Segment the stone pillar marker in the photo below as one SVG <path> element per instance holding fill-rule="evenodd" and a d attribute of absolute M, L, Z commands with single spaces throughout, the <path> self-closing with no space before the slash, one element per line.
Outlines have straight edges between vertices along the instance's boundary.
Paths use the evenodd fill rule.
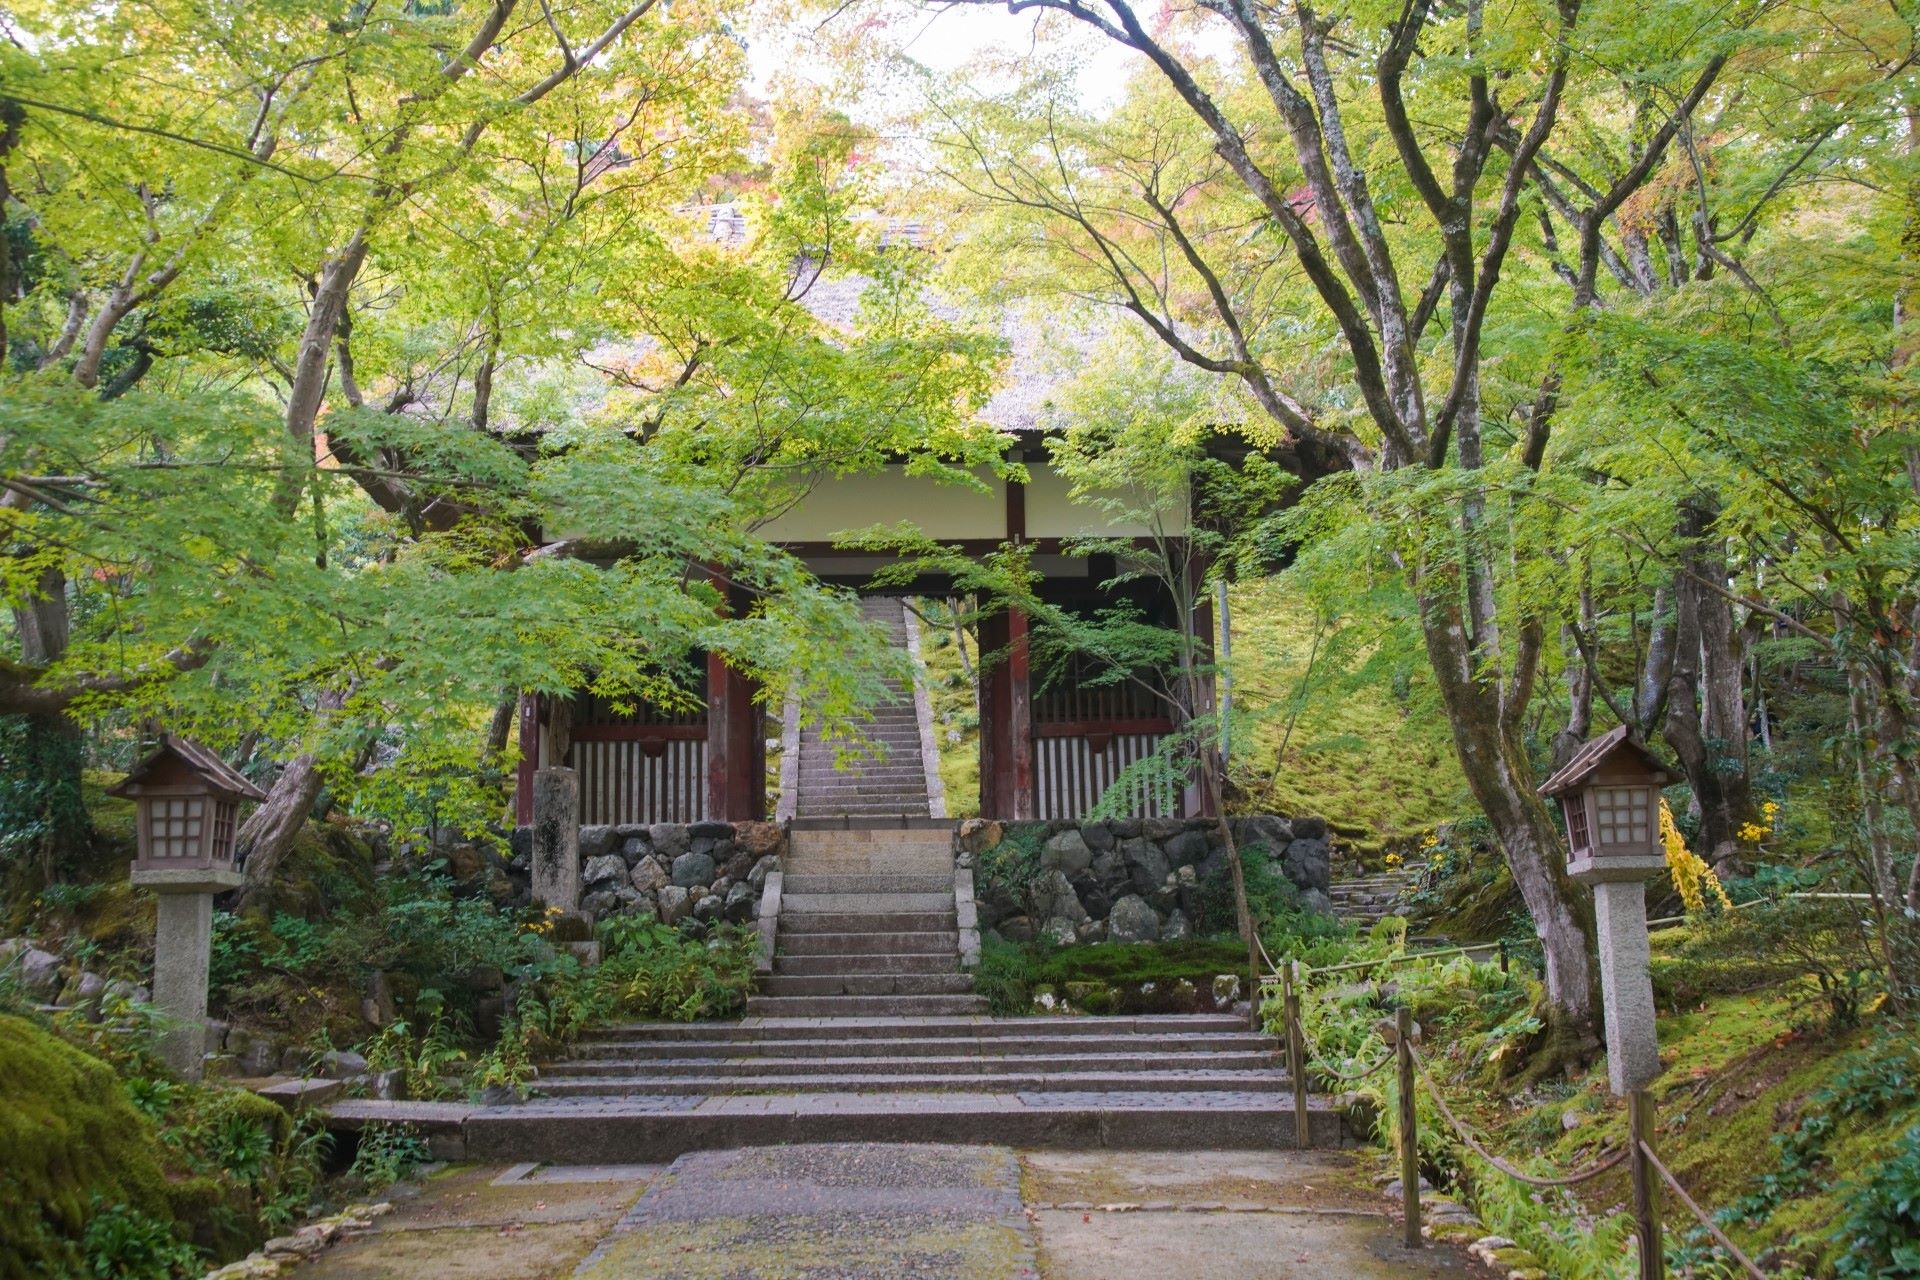
<path fill-rule="evenodd" d="M 218 755 L 189 740 L 169 734 L 107 794 L 137 801 L 138 855 L 130 873 L 133 885 L 152 889 L 158 894 L 153 1002 L 166 1018 L 160 1041 L 161 1056 L 174 1071 L 188 1080 L 200 1080 L 204 1069 L 213 894 L 241 887 L 246 878 L 235 862 L 239 804 L 265 798 L 258 788 L 223 762 Z"/>
<path fill-rule="evenodd" d="M 213 892 L 238 887 L 245 877 L 239 872 L 226 872 L 210 885 L 183 882 L 165 883 L 149 878 L 157 873 L 134 873 L 134 883 L 157 889 L 157 917 L 153 993 L 154 1005 L 165 1014 L 168 1022 L 160 1037 L 160 1056 L 175 1072 L 190 1080 L 201 1079 L 205 1055 Z"/>
<path fill-rule="evenodd" d="M 1593 884 L 1606 1032 L 1610 1089 L 1623 1097 L 1651 1083 L 1661 1071 L 1650 966 L 1650 947 L 1645 904 L 1645 882 L 1637 879 L 1630 881 L 1602 881 Z"/>
<path fill-rule="evenodd" d="M 539 770 L 534 774 L 531 867 L 531 891 L 535 901 L 571 915 L 579 910 L 581 891 L 581 870 L 579 852 L 580 805 L 577 774 L 571 768 L 553 767 Z"/>
<path fill-rule="evenodd" d="M 1610 1088 L 1623 1097 L 1647 1087 L 1661 1072 L 1650 970 L 1650 950 L 1645 903 L 1645 883 L 1667 866 L 1659 830 L 1659 788 L 1673 778 L 1659 762 L 1621 726 L 1583 745 L 1540 789 L 1542 796 L 1558 799 L 1566 822 L 1570 854 L 1567 870 L 1571 879 L 1593 887 L 1598 954 L 1602 980 Z"/>

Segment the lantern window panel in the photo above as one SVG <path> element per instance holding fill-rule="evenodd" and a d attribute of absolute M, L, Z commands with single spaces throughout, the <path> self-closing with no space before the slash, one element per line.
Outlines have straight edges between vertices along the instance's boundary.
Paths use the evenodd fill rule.
<path fill-rule="evenodd" d="M 150 852 L 154 858 L 192 858 L 200 855 L 205 816 L 204 799 L 200 797 L 170 797 L 152 800 L 149 815 Z"/>
<path fill-rule="evenodd" d="M 1562 805 L 1568 832 L 1570 846 L 1574 852 L 1584 853 L 1591 850 L 1591 837 L 1588 824 L 1586 809 L 1581 797 L 1575 796 L 1564 798 Z"/>
<path fill-rule="evenodd" d="M 1640 786 L 1596 788 L 1594 794 L 1599 844 L 1604 847 L 1617 846 L 1630 846 L 1646 847 L 1652 843 L 1653 788 Z"/>
<path fill-rule="evenodd" d="M 230 801 L 216 801 L 214 809 L 210 855 L 216 861 L 230 861 L 232 857 L 236 825 L 237 804 Z"/>

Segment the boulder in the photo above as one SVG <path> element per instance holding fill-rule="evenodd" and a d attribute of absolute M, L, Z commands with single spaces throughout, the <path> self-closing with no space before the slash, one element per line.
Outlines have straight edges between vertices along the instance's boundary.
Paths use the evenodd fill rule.
<path fill-rule="evenodd" d="M 1241 986 L 1239 976 L 1232 974 L 1221 974 L 1214 977 L 1211 991 L 1213 1004 L 1216 1009 L 1222 1011 L 1228 1011 L 1240 1000 Z"/>
<path fill-rule="evenodd" d="M 1233 820 L 1231 826 L 1235 841 L 1242 849 L 1257 845 L 1263 847 L 1270 855 L 1278 857 L 1296 834 L 1293 825 L 1288 819 L 1273 815 L 1253 815 Z"/>
<path fill-rule="evenodd" d="M 734 923 L 743 923 L 753 918 L 757 901 L 757 893 L 745 881 L 733 883 L 726 893 L 722 913 L 725 919 Z"/>
<path fill-rule="evenodd" d="M 372 1073 L 365 1078 L 365 1083 L 371 1096 L 376 1099 L 386 1101 L 398 1101 L 407 1099 L 406 1073 L 396 1068 Z"/>
<path fill-rule="evenodd" d="M 692 913 L 695 919 L 710 922 L 721 917 L 724 909 L 724 900 L 717 894 L 709 893 L 694 902 Z"/>
<path fill-rule="evenodd" d="M 1004 826 L 999 822 L 977 818 L 968 818 L 961 823 L 957 835 L 961 851 L 977 855 L 997 846 L 1004 840 Z"/>
<path fill-rule="evenodd" d="M 385 1027 L 394 1021 L 397 1015 L 397 1008 L 389 975 L 382 971 L 375 971 L 369 977 L 366 989 L 361 1001 L 362 1018 L 374 1027 Z"/>
<path fill-rule="evenodd" d="M 746 876 L 746 881 L 757 895 L 763 888 L 767 875 L 779 868 L 779 857 L 773 853 L 758 858 Z"/>
<path fill-rule="evenodd" d="M 1087 824 L 1080 828 L 1081 836 L 1086 845 L 1096 854 L 1112 850 L 1116 844 L 1116 838 L 1109 823 L 1099 822 Z"/>
<path fill-rule="evenodd" d="M 244 1077 L 263 1077 L 273 1073 L 279 1051 L 276 1045 L 268 1038 L 248 1036 L 243 1047 L 235 1051 L 237 1073 Z"/>
<path fill-rule="evenodd" d="M 48 1001 L 58 992 L 62 984 L 59 956 L 38 948 L 28 947 L 18 957 L 17 981 L 24 994 L 37 1001 Z"/>
<path fill-rule="evenodd" d="M 1176 867 L 1188 867 L 1203 861 L 1209 852 L 1209 844 L 1205 833 L 1197 830 L 1186 830 L 1166 842 L 1164 850 L 1169 862 Z"/>
<path fill-rule="evenodd" d="M 606 887 L 584 895 L 581 900 L 581 909 L 596 920 L 604 919 L 619 912 L 621 904 L 618 893 L 612 887 Z"/>
<path fill-rule="evenodd" d="M 369 1061 L 359 1053 L 342 1050 L 331 1050 L 320 1056 L 320 1068 L 327 1079 L 342 1080 L 368 1073 Z"/>
<path fill-rule="evenodd" d="M 1142 821 L 1137 818 L 1123 818 L 1110 820 L 1107 824 L 1111 832 L 1117 840 L 1137 838 L 1142 834 Z"/>
<path fill-rule="evenodd" d="M 1033 918 L 1038 919 L 1063 918 L 1070 927 L 1088 918 L 1088 912 L 1079 900 L 1071 883 L 1061 870 L 1053 870 L 1043 874 L 1028 889 Z"/>
<path fill-rule="evenodd" d="M 1142 943 L 1156 941 L 1160 934 L 1161 923 L 1158 915 L 1144 899 L 1136 895 L 1127 895 L 1114 904 L 1108 916 L 1109 940 L 1122 943 Z"/>
<path fill-rule="evenodd" d="M 649 830 L 650 838 L 656 852 L 668 861 L 688 851 L 690 840 L 689 830 L 684 824 L 659 823 L 651 826 Z"/>
<path fill-rule="evenodd" d="M 1003 920 L 996 926 L 997 932 L 1009 942 L 1026 943 L 1033 941 L 1035 934 L 1034 924 L 1029 916 L 1014 916 Z"/>
<path fill-rule="evenodd" d="M 516 826 L 510 834 L 508 840 L 511 862 L 524 866 L 530 861 L 532 849 L 532 826 Z"/>
<path fill-rule="evenodd" d="M 738 849 L 758 858 L 780 853 L 784 847 L 785 839 L 782 829 L 776 822 L 741 822 L 735 826 L 734 842 Z"/>
<path fill-rule="evenodd" d="M 1122 841 L 1119 850 L 1127 869 L 1128 879 L 1136 891 L 1143 894 L 1156 892 L 1161 888 L 1171 870 L 1166 858 L 1158 846 L 1146 839 L 1137 837 Z"/>
<path fill-rule="evenodd" d="M 1325 838 L 1297 838 L 1287 846 L 1280 866 L 1288 879 L 1301 889 L 1316 891 L 1324 895 L 1331 891 L 1331 845 Z"/>
<path fill-rule="evenodd" d="M 59 1004 L 86 1009 L 91 1014 L 97 1011 L 107 986 L 107 980 L 95 973 L 84 971 L 64 986 L 58 1000 Z"/>
<path fill-rule="evenodd" d="M 672 863 L 671 880 L 674 885 L 686 888 L 710 885 L 715 875 L 715 862 L 708 853 L 690 851 L 675 858 Z"/>
<path fill-rule="evenodd" d="M 754 855 L 742 850 L 737 850 L 732 856 L 727 859 L 722 869 L 725 876 L 731 880 L 737 881 L 742 880 L 748 875 L 754 864 Z"/>
<path fill-rule="evenodd" d="M 675 885 L 668 885 L 658 890 L 657 899 L 659 917 L 664 924 L 676 924 L 688 915 L 692 906 L 690 894 L 686 888 Z"/>
<path fill-rule="evenodd" d="M 706 855 L 720 860 L 719 850 L 723 842 L 710 836 L 692 835 L 689 841 L 689 848 L 692 852 Z"/>
<path fill-rule="evenodd" d="M 1318 914 L 1332 916 L 1334 912 L 1332 900 L 1328 894 L 1317 888 L 1303 890 L 1300 896 L 1300 902 L 1303 909 Z"/>
<path fill-rule="evenodd" d="M 626 837 L 620 846 L 620 855 L 629 866 L 635 866 L 652 851 L 651 841 L 638 835 Z"/>
<path fill-rule="evenodd" d="M 1114 897 L 1090 872 L 1072 879 L 1071 883 L 1088 916 L 1102 920 L 1109 911 Z"/>
<path fill-rule="evenodd" d="M 1175 941 L 1192 937 L 1192 930 L 1187 916 L 1180 909 L 1173 909 L 1167 916 L 1160 932 L 1160 941 Z"/>
<path fill-rule="evenodd" d="M 1071 876 L 1088 869 L 1093 859 L 1093 853 L 1079 830 L 1070 828 L 1056 834 L 1045 843 L 1041 857 L 1041 867 Z"/>
<path fill-rule="evenodd" d="M 471 844 L 461 843 L 450 847 L 443 853 L 449 874 L 458 882 L 465 882 L 480 874 L 485 865 L 481 852 Z"/>
<path fill-rule="evenodd" d="M 1107 941 L 1109 930 L 1108 922 L 1103 919 L 1089 919 L 1078 926 L 1075 932 L 1080 943 L 1095 943 Z"/>
<path fill-rule="evenodd" d="M 689 829 L 690 838 L 695 839 L 705 838 L 717 841 L 733 839 L 734 833 L 734 825 L 728 822 L 713 820 L 704 820 L 691 825 Z"/>
<path fill-rule="evenodd" d="M 618 854 L 602 854 L 585 859 L 582 872 L 582 883 L 588 886 L 605 886 L 611 883 L 626 881 L 629 867 Z"/>
<path fill-rule="evenodd" d="M 1294 839 L 1327 839 L 1328 829 L 1325 819 L 1317 817 L 1303 817 L 1293 819 L 1291 823 Z"/>
<path fill-rule="evenodd" d="M 1139 834 L 1146 839 L 1156 842 L 1163 842 L 1181 834 L 1188 829 L 1185 820 L 1174 818 L 1147 818 L 1142 820 Z"/>
<path fill-rule="evenodd" d="M 670 882 L 670 876 L 666 868 L 656 858 L 648 857 L 640 860 L 634 864 L 629 877 L 630 884 L 637 890 L 646 893 L 655 892 Z"/>
<path fill-rule="evenodd" d="M 582 825 L 579 830 L 579 851 L 583 861 L 613 854 L 619 843 L 615 827 L 608 825 Z"/>

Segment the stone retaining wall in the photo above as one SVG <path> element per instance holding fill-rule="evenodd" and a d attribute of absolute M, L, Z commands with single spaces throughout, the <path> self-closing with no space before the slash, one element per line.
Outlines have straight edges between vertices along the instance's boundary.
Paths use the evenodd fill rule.
<path fill-rule="evenodd" d="M 687 918 L 747 923 L 754 919 L 767 874 L 776 869 L 788 845 L 785 830 L 774 822 L 705 822 L 691 823 L 589 825 L 580 827 L 581 909 L 597 920 L 624 914 L 650 914 L 671 925 Z M 513 832 L 509 874 L 524 886 L 530 871 L 532 828 L 522 826 Z"/>
<path fill-rule="evenodd" d="M 1224 842 L 1215 819 L 1135 819 L 1006 823 L 971 818 L 958 824 L 953 843 L 958 864 L 974 868 L 980 926 L 1012 942 L 1047 938 L 1061 945 L 1092 941 L 1149 942 L 1189 937 L 1196 929 L 1202 883 L 1228 866 Z M 1296 888 L 1306 909 L 1330 914 L 1331 849 L 1324 820 L 1310 817 L 1251 816 L 1230 820 L 1234 840 L 1244 850 L 1259 847 Z M 1016 860 L 1033 875 L 1021 889 L 985 872 Z M 1025 866 L 1024 851 L 1038 844 L 1037 866 Z"/>

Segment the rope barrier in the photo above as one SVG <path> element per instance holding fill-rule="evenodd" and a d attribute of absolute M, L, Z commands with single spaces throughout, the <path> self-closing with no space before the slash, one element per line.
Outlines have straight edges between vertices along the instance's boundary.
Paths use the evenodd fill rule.
<path fill-rule="evenodd" d="M 1686 1191 L 1674 1175 L 1658 1157 L 1650 1144 L 1642 1141 L 1639 1145 L 1644 1157 L 1696 1219 L 1754 1280 L 1767 1280 L 1766 1276 L 1699 1206 Z"/>
<path fill-rule="evenodd" d="M 1624 1162 L 1631 1153 L 1631 1148 L 1624 1148 L 1594 1165 L 1573 1175 L 1557 1178 L 1545 1178 L 1525 1173 L 1484 1147 L 1453 1113 L 1427 1069 L 1424 1059 L 1410 1042 L 1406 1047 L 1421 1081 L 1425 1085 L 1437 1108 L 1462 1142 L 1485 1161 L 1504 1174 L 1528 1185 L 1540 1187 L 1562 1187 L 1574 1185 L 1592 1179 Z"/>
<path fill-rule="evenodd" d="M 1316 1061 L 1315 1070 L 1332 1080 L 1342 1083 L 1356 1083 L 1371 1076 L 1392 1062 L 1394 1056 L 1391 1051 L 1383 1055 L 1373 1064 L 1360 1072 L 1351 1074 L 1337 1070 L 1325 1064 L 1325 1056 L 1311 1039 L 1303 1018 L 1300 1023 L 1300 1033 L 1303 1044 L 1308 1051 L 1308 1057 Z"/>

